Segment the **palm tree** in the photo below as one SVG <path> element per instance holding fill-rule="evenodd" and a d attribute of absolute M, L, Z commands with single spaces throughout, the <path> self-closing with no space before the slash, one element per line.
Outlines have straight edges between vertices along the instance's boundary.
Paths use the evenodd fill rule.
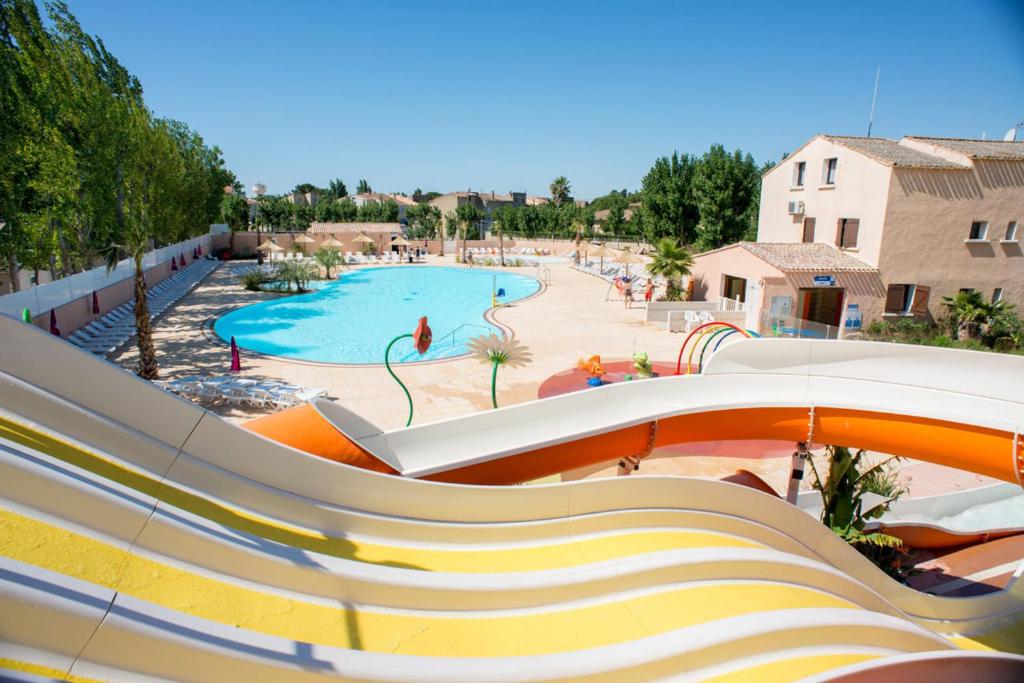
<path fill-rule="evenodd" d="M 943 305 L 947 312 L 947 318 L 952 332 L 958 340 L 968 339 L 973 340 L 981 337 L 983 327 L 991 324 L 993 320 L 1006 314 L 1011 307 L 1004 300 L 992 303 L 987 302 L 979 292 L 972 290 L 958 292 L 954 297 L 943 297 Z"/>
<path fill-rule="evenodd" d="M 331 249 L 321 248 L 314 253 L 314 258 L 319 264 L 325 268 L 326 272 L 326 278 L 331 280 L 331 269 L 336 266 L 343 264 L 343 259 L 339 252 Z"/>
<path fill-rule="evenodd" d="M 665 236 L 657 243 L 652 262 L 648 266 L 648 270 L 651 274 L 665 278 L 668 284 L 666 290 L 666 299 L 670 301 L 678 301 L 681 297 L 681 282 L 683 277 L 690 274 L 693 264 L 693 256 L 688 250 L 680 246 L 676 240 Z"/>
<path fill-rule="evenodd" d="M 484 211 L 472 203 L 467 203 L 457 207 L 456 212 L 457 219 L 462 228 L 462 255 L 463 263 L 466 263 L 467 241 L 467 235 L 469 227 L 477 225 L 484 217 Z"/>
<path fill-rule="evenodd" d="M 571 189 L 570 181 L 564 176 L 560 176 L 553 180 L 549 188 L 553 202 L 557 205 L 560 205 L 566 201 L 570 195 Z"/>
<path fill-rule="evenodd" d="M 138 222 L 132 221 L 124 234 L 125 244 L 110 244 L 105 251 L 107 271 L 111 272 L 116 268 L 121 257 L 125 255 L 132 260 L 134 267 L 134 310 L 137 345 L 139 352 L 139 366 L 136 374 L 145 379 L 152 380 L 158 379 L 158 367 L 152 335 L 147 295 L 147 286 L 143 264 L 143 259 L 149 247 L 149 238 L 147 232 Z"/>
<path fill-rule="evenodd" d="M 496 211 L 493 224 L 497 232 L 499 245 L 499 261 L 501 267 L 505 267 L 504 253 L 503 248 L 503 226 L 505 211 L 505 209 L 500 209 Z"/>

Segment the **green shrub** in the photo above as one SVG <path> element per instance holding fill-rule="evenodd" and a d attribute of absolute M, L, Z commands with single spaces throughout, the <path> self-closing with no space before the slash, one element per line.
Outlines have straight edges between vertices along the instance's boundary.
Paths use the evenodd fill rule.
<path fill-rule="evenodd" d="M 242 272 L 239 276 L 239 282 L 246 290 L 258 292 L 263 291 L 266 286 L 275 279 L 273 276 L 265 272 L 259 268 L 251 268 Z"/>

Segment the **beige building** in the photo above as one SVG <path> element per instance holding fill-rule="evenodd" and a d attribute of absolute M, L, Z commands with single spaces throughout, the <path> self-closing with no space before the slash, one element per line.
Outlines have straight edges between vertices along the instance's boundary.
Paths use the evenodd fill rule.
<path fill-rule="evenodd" d="M 470 204 L 475 205 L 483 211 L 485 218 L 480 224 L 478 237 L 482 239 L 489 227 L 493 218 L 494 211 L 504 206 L 521 206 L 527 203 L 527 195 L 522 192 L 511 192 L 507 194 L 500 194 L 493 191 L 489 192 L 482 192 L 466 191 L 464 192 L 453 192 L 441 195 L 429 201 L 430 205 L 434 206 L 441 211 L 445 225 L 447 227 L 447 215 L 456 211 L 459 206 Z"/>
<path fill-rule="evenodd" d="M 942 298 L 969 288 L 980 292 L 987 298 L 1024 306 L 1024 265 L 1018 225 L 1024 222 L 1024 142 L 911 137 L 900 140 L 818 135 L 763 175 L 757 245 L 736 245 L 698 256 L 694 273 L 707 299 L 738 298 L 760 311 L 761 328 L 784 312 L 798 320 L 856 330 L 858 320 L 912 316 L 934 320 L 942 315 Z M 788 266 L 798 265 L 805 281 L 779 282 L 763 272 L 772 259 L 757 247 L 785 254 Z M 754 267 L 750 261 L 751 254 L 765 265 Z M 860 263 L 864 270 L 850 269 L 851 261 Z M 849 282 L 852 272 L 858 272 L 856 284 Z"/>

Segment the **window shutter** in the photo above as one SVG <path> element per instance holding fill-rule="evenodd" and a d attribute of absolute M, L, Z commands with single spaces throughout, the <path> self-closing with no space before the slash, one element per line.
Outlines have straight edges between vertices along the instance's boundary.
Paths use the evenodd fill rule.
<path fill-rule="evenodd" d="M 915 289 L 914 298 L 912 303 L 911 312 L 915 315 L 923 316 L 928 314 L 928 303 L 930 288 L 925 286 L 918 285 Z"/>
<path fill-rule="evenodd" d="M 836 232 L 835 239 L 835 247 L 842 247 L 843 219 L 838 219 L 837 222 Z"/>
<path fill-rule="evenodd" d="M 843 235 L 843 247 L 854 248 L 858 245 L 857 244 L 859 228 L 859 219 L 848 219 L 847 218 Z"/>
<path fill-rule="evenodd" d="M 890 284 L 888 287 L 886 298 L 885 307 L 885 313 L 901 313 L 905 286 L 897 284 Z"/>
<path fill-rule="evenodd" d="M 815 218 L 809 218 L 805 217 L 803 227 L 803 235 L 802 239 L 803 243 L 814 243 L 815 223 Z"/>

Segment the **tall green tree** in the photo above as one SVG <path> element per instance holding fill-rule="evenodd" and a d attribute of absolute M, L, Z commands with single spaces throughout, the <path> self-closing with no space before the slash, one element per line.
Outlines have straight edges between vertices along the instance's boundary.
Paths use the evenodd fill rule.
<path fill-rule="evenodd" d="M 357 187 L 357 194 L 362 194 L 371 193 L 372 189 L 369 184 L 367 180 L 363 179 L 359 179 Z"/>
<path fill-rule="evenodd" d="M 559 176 L 553 180 L 549 187 L 553 203 L 557 206 L 560 206 L 568 200 L 571 192 L 571 184 L 565 176 Z"/>
<path fill-rule="evenodd" d="M 407 210 L 406 216 L 412 228 L 412 233 L 415 237 L 427 239 L 433 239 L 437 236 L 438 228 L 442 219 L 440 208 L 427 204 L 418 204 Z"/>
<path fill-rule="evenodd" d="M 334 179 L 329 182 L 327 190 L 324 194 L 324 198 L 329 202 L 343 198 L 349 195 L 345 183 L 340 179 Z"/>
<path fill-rule="evenodd" d="M 715 144 L 702 158 L 694 171 L 692 182 L 693 197 L 700 213 L 696 244 L 699 249 L 711 249 L 741 240 L 748 235 L 751 223 L 752 207 L 756 206 L 760 183 L 760 170 L 750 155 L 737 150 L 731 154 L 721 145 Z M 752 213 L 756 217 L 756 207 Z"/>
<path fill-rule="evenodd" d="M 659 158 L 643 179 L 641 196 L 644 236 L 652 244 L 662 237 L 672 237 L 684 244 L 691 244 L 697 239 L 697 226 L 700 215 L 691 187 L 697 162 L 690 155 L 673 152 L 672 156 Z"/>

